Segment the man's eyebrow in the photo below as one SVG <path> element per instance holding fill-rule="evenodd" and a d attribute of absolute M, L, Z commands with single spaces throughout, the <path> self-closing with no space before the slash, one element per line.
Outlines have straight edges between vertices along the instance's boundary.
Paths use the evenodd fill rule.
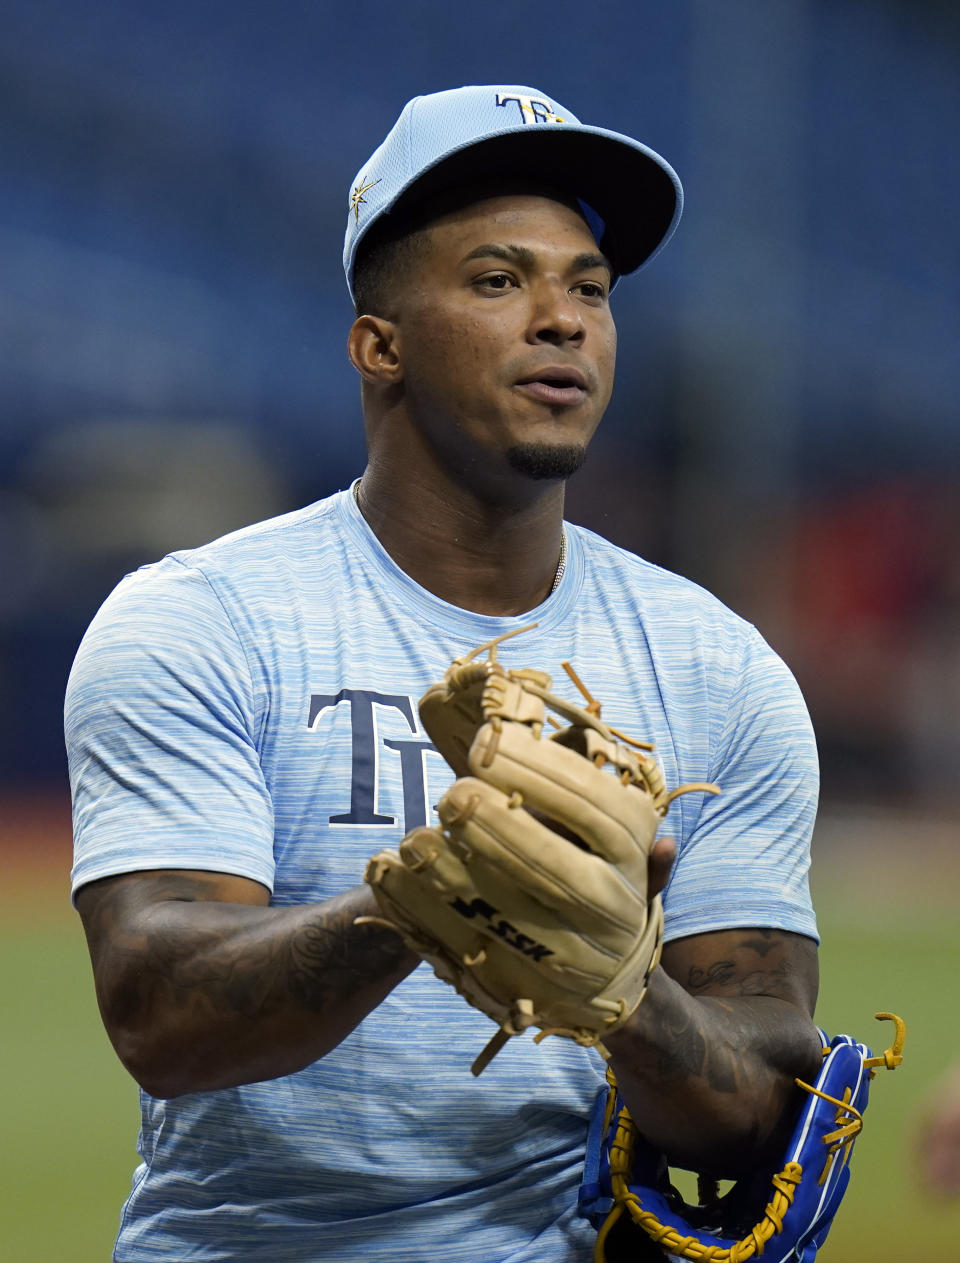
<path fill-rule="evenodd" d="M 613 276 L 613 267 L 605 255 L 599 252 L 587 252 L 577 255 L 572 264 L 572 270 L 579 271 L 600 268 L 607 270 Z"/>
<path fill-rule="evenodd" d="M 528 266 L 534 263 L 536 258 L 535 253 L 527 247 L 492 243 L 485 243 L 477 247 L 465 256 L 464 262 L 487 257 L 498 258 L 508 262 L 517 262 Z"/>
<path fill-rule="evenodd" d="M 528 247 L 496 243 L 485 243 L 478 246 L 465 256 L 464 262 L 491 257 L 528 266 L 536 263 L 536 253 Z M 570 265 L 570 271 L 580 271 L 596 269 L 604 269 L 613 276 L 613 268 L 606 256 L 599 252 L 582 252 L 574 257 Z"/>

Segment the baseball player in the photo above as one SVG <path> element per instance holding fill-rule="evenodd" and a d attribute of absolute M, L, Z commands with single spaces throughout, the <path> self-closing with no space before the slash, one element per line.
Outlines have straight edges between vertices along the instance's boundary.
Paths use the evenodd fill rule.
<path fill-rule="evenodd" d="M 591 1258 L 596 1231 L 577 1211 L 588 1119 L 610 1065 L 641 1136 L 671 1163 L 721 1177 L 772 1168 L 797 1109 L 796 1076 L 814 1081 L 822 1049 L 811 1015 L 817 990 L 817 932 L 806 881 L 818 779 L 814 737 L 794 679 L 756 631 L 706 592 L 563 519 L 565 481 L 579 466 L 612 394 L 616 343 L 610 291 L 667 243 L 681 214 L 681 185 L 668 163 L 638 140 L 581 122 L 555 99 L 527 86 L 465 87 L 414 99 L 351 185 L 343 263 L 357 314 L 347 346 L 361 383 L 369 463 L 353 486 L 308 507 L 159 561 L 124 578 L 96 616 L 77 654 L 65 705 L 75 824 L 74 897 L 87 934 L 102 1016 L 118 1055 L 141 1087 L 140 1161 L 122 1216 L 115 1260 L 212 1260 L 560 1263 Z M 443 679 L 502 684 L 590 715 L 579 723 L 619 774 L 604 785 L 693 787 L 671 803 L 652 791 L 659 815 L 623 828 L 609 854 L 560 806 L 512 791 L 502 804 L 519 837 L 505 876 L 493 866 L 458 912 L 477 926 L 477 952 L 459 953 L 447 979 L 414 928 L 398 933 L 382 874 L 430 870 L 438 855 L 421 840 L 446 837 L 477 808 L 470 781 L 418 709 L 418 698 Z M 503 1022 L 504 1045 L 477 1076 L 469 1068 L 496 1028 L 462 981 L 495 944 L 542 984 L 544 1013 L 554 1004 L 562 944 L 608 958 L 605 982 L 575 1002 L 591 1013 L 606 995 L 601 1041 L 574 1020 L 537 1044 L 520 1020 Z M 591 876 L 616 878 L 623 902 L 596 913 Z M 501 914 L 531 875 L 537 884 L 528 921 Z M 459 874 L 479 846 L 462 835 L 450 854 Z M 552 754 L 541 716 L 523 729 Z M 631 753 L 622 733 L 653 743 L 654 753 Z"/>

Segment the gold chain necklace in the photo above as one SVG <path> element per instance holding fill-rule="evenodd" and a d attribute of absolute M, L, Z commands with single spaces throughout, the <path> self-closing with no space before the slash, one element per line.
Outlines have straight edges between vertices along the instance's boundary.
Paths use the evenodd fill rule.
<path fill-rule="evenodd" d="M 551 594 L 556 590 L 564 574 L 566 563 L 566 537 L 565 530 L 562 529 L 561 536 L 561 543 L 559 563 L 551 588 Z"/>
<path fill-rule="evenodd" d="M 565 530 L 561 531 L 561 544 L 559 562 L 550 590 L 551 595 L 557 588 L 563 576 L 565 570 L 567 553 L 566 550 L 566 537 Z M 353 486 L 353 496 L 359 510 L 360 508 L 360 501 L 359 496 L 361 479 L 358 479 Z"/>

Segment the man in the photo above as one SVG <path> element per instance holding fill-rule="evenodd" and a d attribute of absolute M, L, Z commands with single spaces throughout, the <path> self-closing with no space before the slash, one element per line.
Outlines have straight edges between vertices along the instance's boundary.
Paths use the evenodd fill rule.
<path fill-rule="evenodd" d="M 582 125 L 558 104 L 527 87 L 475 87 L 415 99 L 352 186 L 344 262 L 357 310 L 348 352 L 361 377 L 369 463 L 352 490 L 128 575 L 95 618 L 77 657 L 66 704 L 76 831 L 75 898 L 88 936 L 102 1015 L 120 1058 L 143 1087 L 142 1157 L 117 1241 L 117 1260 L 194 1259 L 585 1260 L 593 1233 L 575 1211 L 587 1119 L 605 1069 L 596 1053 L 563 1039 L 514 1039 L 478 1080 L 468 1067 L 492 1028 L 383 927 L 362 876 L 368 856 L 424 822 L 452 776 L 419 725 L 415 701 L 458 654 L 530 621 L 539 626 L 500 647 L 503 662 L 553 671 L 570 658 L 616 727 L 656 742 L 667 783 L 717 780 L 723 796 L 685 795 L 670 811 L 679 855 L 665 896 L 667 948 L 638 1012 L 606 1041 L 623 1092 L 644 1135 L 678 1164 L 730 1175 L 764 1163 L 794 1108 L 793 1075 L 815 1076 L 816 930 L 805 881 L 818 775 L 810 724 L 792 677 L 754 630 L 700 589 L 562 521 L 564 481 L 579 465 L 611 395 L 616 339 L 609 298 L 614 281 L 652 256 L 673 230 L 680 210 L 679 181 L 663 159 L 631 139 Z M 659 842 L 651 874 L 660 883 L 674 850 Z"/>

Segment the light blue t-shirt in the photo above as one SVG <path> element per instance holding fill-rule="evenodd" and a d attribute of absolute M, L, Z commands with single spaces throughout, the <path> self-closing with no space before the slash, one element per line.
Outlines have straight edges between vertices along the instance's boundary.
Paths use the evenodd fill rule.
<path fill-rule="evenodd" d="M 688 794 L 673 804 L 662 832 L 677 838 L 680 855 L 664 899 L 668 939 L 736 926 L 768 926 L 817 937 L 806 877 L 819 777 L 808 716 L 793 677 L 756 631 L 699 587 L 625 552 L 583 528 L 567 525 L 567 567 L 557 590 L 536 610 L 517 618 L 483 616 L 453 607 L 420 587 L 392 563 L 347 491 L 313 505 L 147 567 L 125 578 L 95 618 L 77 655 L 67 694 L 66 723 L 75 823 L 74 887 L 117 873 L 166 867 L 228 872 L 267 885 L 275 906 L 321 901 L 361 882 L 367 857 L 427 821 L 452 775 L 421 727 L 415 702 L 458 655 L 526 622 L 540 625 L 500 647 L 501 662 L 550 670 L 557 693 L 581 701 L 559 664 L 570 659 L 613 727 L 655 743 L 668 787 L 697 779 L 720 782 L 723 795 Z M 574 1214 L 588 1115 L 603 1076 L 599 1056 L 564 1039 L 513 1039 L 478 1080 L 468 1068 L 494 1027 L 421 965 L 327 1057 L 283 1079 L 161 1101 L 142 1093 L 141 1165 L 124 1212 L 115 1258 L 123 1263 L 165 1260 L 363 1261 L 473 1263 L 566 1263 L 590 1258 L 594 1232 Z"/>

